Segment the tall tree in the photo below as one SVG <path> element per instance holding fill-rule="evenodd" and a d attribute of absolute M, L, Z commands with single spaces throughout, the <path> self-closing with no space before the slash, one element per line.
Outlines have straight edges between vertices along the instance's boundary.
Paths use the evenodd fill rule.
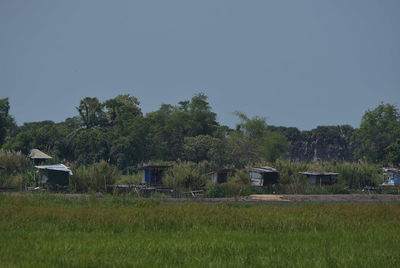
<path fill-rule="evenodd" d="M 386 147 L 385 151 L 387 155 L 386 157 L 387 163 L 389 163 L 394 166 L 400 167 L 400 139 L 397 139 L 395 142 Z"/>
<path fill-rule="evenodd" d="M 106 119 L 105 114 L 103 110 L 103 104 L 96 98 L 87 97 L 81 100 L 79 106 L 75 108 L 77 109 L 81 118 L 83 126 L 84 126 L 89 129 L 90 128 L 97 126 L 103 125 L 105 123 Z"/>
<path fill-rule="evenodd" d="M 400 114 L 399 110 L 395 105 L 382 103 L 376 108 L 372 110 L 368 110 L 363 116 L 361 121 L 360 128 L 355 131 L 353 139 L 356 145 L 355 156 L 358 159 L 364 159 L 368 161 L 377 163 L 385 161 L 386 157 L 385 147 L 386 148 L 400 138 Z"/>
<path fill-rule="evenodd" d="M 142 116 L 141 110 L 139 106 L 140 102 L 136 97 L 127 94 L 123 95 L 119 95 L 111 99 L 104 102 L 104 106 L 105 106 L 107 110 L 106 112 L 109 123 L 113 125 L 115 124 L 124 125 L 138 116 Z"/>
<path fill-rule="evenodd" d="M 193 137 L 184 137 L 183 152 L 182 158 L 189 161 L 196 162 L 200 162 L 206 160 L 208 161 L 215 160 L 214 158 L 219 157 L 215 155 L 219 150 L 218 150 L 221 146 L 222 141 L 220 139 L 207 135 L 200 135 Z"/>
<path fill-rule="evenodd" d="M 2 146 L 4 142 L 7 135 L 9 135 L 12 129 L 16 128 L 16 125 L 14 119 L 9 115 L 9 111 L 10 107 L 8 98 L 2 98 L 4 99 L 0 99 L 0 147 Z"/>
<path fill-rule="evenodd" d="M 260 158 L 272 162 L 279 158 L 284 156 L 288 149 L 289 145 L 287 140 L 285 136 L 280 132 L 276 131 L 272 131 L 269 129 L 265 118 L 256 116 L 257 117 L 250 118 L 244 114 L 239 112 L 234 113 L 242 120 L 237 126 L 237 131 L 239 131 L 244 139 L 248 139 L 252 147 L 257 151 Z"/>
<path fill-rule="evenodd" d="M 211 111 L 211 107 L 207 101 L 207 96 L 203 94 L 197 94 L 189 101 L 182 101 L 176 106 L 164 104 L 157 111 L 147 114 L 145 119 L 149 121 L 150 128 L 149 130 L 152 142 L 153 141 L 156 154 L 155 157 L 162 157 L 166 160 L 175 160 L 181 157 L 183 153 L 183 146 L 185 137 L 193 137 L 203 135 L 213 136 L 214 132 L 218 129 L 218 124 L 216 121 L 216 114 Z"/>

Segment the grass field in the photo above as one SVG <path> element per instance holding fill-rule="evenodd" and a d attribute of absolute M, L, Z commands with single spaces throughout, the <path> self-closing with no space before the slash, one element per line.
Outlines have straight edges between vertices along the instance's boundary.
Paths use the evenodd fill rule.
<path fill-rule="evenodd" d="M 400 204 L 244 204 L 240 203 L 226 204 L 165 204 L 152 200 L 137 200 L 126 197 L 110 197 L 100 200 L 94 198 L 73 200 L 63 197 L 44 195 L 22 195 L 18 196 L 0 195 L 0 267 L 7 267 L 400 267 Z"/>

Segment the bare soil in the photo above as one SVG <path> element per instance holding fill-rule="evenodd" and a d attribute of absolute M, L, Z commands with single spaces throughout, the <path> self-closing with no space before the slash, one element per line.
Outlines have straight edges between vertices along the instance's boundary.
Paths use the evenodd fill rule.
<path fill-rule="evenodd" d="M 326 195 L 269 195 L 253 195 L 241 197 L 221 198 L 204 198 L 200 197 L 194 198 L 163 198 L 160 200 L 167 202 L 204 202 L 208 203 L 223 202 L 251 202 L 255 203 L 262 202 L 268 203 L 269 202 L 295 203 L 299 202 L 304 203 L 313 202 L 318 203 L 322 203 L 326 202 L 331 203 L 379 203 L 400 202 L 400 195 L 376 194 L 348 194 Z"/>

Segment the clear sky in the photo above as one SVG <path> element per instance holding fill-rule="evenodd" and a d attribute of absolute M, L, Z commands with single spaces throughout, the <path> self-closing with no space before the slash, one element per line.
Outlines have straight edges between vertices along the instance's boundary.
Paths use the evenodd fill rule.
<path fill-rule="evenodd" d="M 232 113 L 237 110 L 252 116 L 265 116 L 270 124 L 310 129 L 320 125 L 348 124 L 358 127 L 363 112 L 384 102 L 400 104 L 400 0 L 292 0 L 261 1 L 209 0 L 154 1 L 50 0 L 0 0 L 0 97 L 10 97 L 11 113 L 19 124 L 32 121 L 51 120 L 58 122 L 77 114 L 75 108 L 85 96 L 97 97 L 102 101 L 123 93 L 138 96 L 143 112 L 155 111 L 163 103 L 175 104 L 200 92 L 207 94 L 220 123 L 232 126 L 238 121 Z"/>

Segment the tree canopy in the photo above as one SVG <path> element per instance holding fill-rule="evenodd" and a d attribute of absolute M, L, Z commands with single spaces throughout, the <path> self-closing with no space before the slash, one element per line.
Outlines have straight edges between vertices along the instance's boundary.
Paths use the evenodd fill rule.
<path fill-rule="evenodd" d="M 45 151 L 58 159 L 74 162 L 78 165 L 87 165 L 102 161 L 115 165 L 124 172 L 141 163 L 152 161 L 190 161 L 200 163 L 205 160 L 211 162 L 217 167 L 235 166 L 241 167 L 265 161 L 272 162 L 282 158 L 294 161 L 323 161 L 330 160 L 349 161 L 360 160 L 377 163 L 399 165 L 400 153 L 400 111 L 395 105 L 382 104 L 372 110 L 368 110 L 362 118 L 360 128 L 356 129 L 348 125 L 332 126 L 320 126 L 312 130 L 302 131 L 294 127 L 285 127 L 268 125 L 266 119 L 258 116 L 250 117 L 243 113 L 236 112 L 239 121 L 234 129 L 219 124 L 206 95 L 201 93 L 195 95 L 189 100 L 183 100 L 175 104 L 163 104 L 155 111 L 143 114 L 140 107 L 140 101 L 135 97 L 127 94 L 114 97 L 103 102 L 94 97 L 84 97 L 76 108 L 77 115 L 57 124 L 51 121 L 32 122 L 17 126 L 9 113 L 10 105 L 8 99 L 0 99 L 0 144 L 3 149 L 20 151 L 26 154 L 34 147 Z"/>
<path fill-rule="evenodd" d="M 358 159 L 365 159 L 366 161 L 378 163 L 387 160 L 385 149 L 400 138 L 400 114 L 399 110 L 395 105 L 387 104 L 380 104 L 379 106 L 372 110 L 367 111 L 362 118 L 360 128 L 355 131 L 354 140 L 356 144 L 355 155 Z"/>

